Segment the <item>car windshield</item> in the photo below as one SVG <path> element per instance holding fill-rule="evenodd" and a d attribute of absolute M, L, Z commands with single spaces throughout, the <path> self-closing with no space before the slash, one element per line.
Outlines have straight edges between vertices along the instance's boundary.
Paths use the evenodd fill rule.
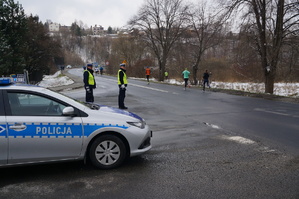
<path fill-rule="evenodd" d="M 101 106 L 99 104 L 95 104 L 87 102 L 84 102 L 77 99 L 75 99 L 62 93 L 58 93 L 61 95 L 63 95 L 63 96 L 75 101 L 93 110 L 99 110 Z M 57 93 L 57 92 L 50 89 L 48 90 L 50 90 L 56 93 Z"/>

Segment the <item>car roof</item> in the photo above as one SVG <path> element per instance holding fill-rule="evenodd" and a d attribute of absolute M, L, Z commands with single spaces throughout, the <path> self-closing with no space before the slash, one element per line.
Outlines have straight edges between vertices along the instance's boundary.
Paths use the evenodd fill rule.
<path fill-rule="evenodd" d="M 22 89 L 27 90 L 32 89 L 37 90 L 46 89 L 43 87 L 39 87 L 41 86 L 27 84 L 17 83 L 9 83 L 5 84 L 1 83 L 3 84 L 0 83 L 0 89 Z"/>
<path fill-rule="evenodd" d="M 36 88 L 38 90 L 44 89 L 46 88 L 36 85 L 29 84 L 17 82 L 15 82 L 11 79 L 13 78 L 6 77 L 8 78 L 3 77 L 5 78 L 0 78 L 0 89 L 21 89 L 28 90 L 29 87 L 31 89 Z"/>
<path fill-rule="evenodd" d="M 15 83 L 10 81 L 3 80 L 3 78 L 0 78 L 0 90 L 18 90 L 27 91 L 31 91 L 44 94 L 60 99 L 62 99 L 67 102 L 72 103 L 70 104 L 74 103 L 74 99 L 71 98 L 63 95 L 61 94 L 41 86 L 28 84 L 19 83 Z M 78 102 L 77 106 L 79 104 Z"/>

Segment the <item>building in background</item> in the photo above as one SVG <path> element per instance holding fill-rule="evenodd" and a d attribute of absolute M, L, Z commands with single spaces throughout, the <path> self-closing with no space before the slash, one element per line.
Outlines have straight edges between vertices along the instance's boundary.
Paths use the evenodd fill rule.
<path fill-rule="evenodd" d="M 101 26 L 94 25 L 96 26 L 92 27 L 92 31 L 94 35 L 103 35 L 104 33 L 104 28 L 100 25 Z"/>
<path fill-rule="evenodd" d="M 57 23 L 50 23 L 49 26 L 49 31 L 52 32 L 58 32 L 59 30 L 60 25 Z"/>

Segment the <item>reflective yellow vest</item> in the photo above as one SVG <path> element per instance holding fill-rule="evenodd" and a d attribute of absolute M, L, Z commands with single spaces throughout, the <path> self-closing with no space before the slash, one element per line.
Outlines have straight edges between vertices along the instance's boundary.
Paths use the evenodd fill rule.
<path fill-rule="evenodd" d="M 124 73 L 123 80 L 124 84 L 128 84 L 126 73 L 120 69 L 118 72 L 118 85 L 122 85 L 121 84 L 119 73 L 122 72 Z"/>
<path fill-rule="evenodd" d="M 88 82 L 89 85 L 95 85 L 95 82 L 94 77 L 88 70 L 84 70 L 87 71 L 89 73 Z"/>

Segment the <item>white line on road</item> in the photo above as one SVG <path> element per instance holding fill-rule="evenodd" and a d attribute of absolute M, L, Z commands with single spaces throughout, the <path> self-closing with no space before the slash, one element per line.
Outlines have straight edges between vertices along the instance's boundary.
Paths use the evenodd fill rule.
<path fill-rule="evenodd" d="M 230 140 L 234 141 L 238 143 L 245 144 L 253 144 L 256 142 L 249 139 L 239 136 L 230 136 L 232 137 L 227 137 L 228 140 Z"/>
<path fill-rule="evenodd" d="M 221 136 L 221 138 L 226 140 L 233 141 L 240 144 L 249 145 L 253 145 L 258 146 L 257 144 L 258 143 L 254 141 L 250 139 L 249 139 L 239 136 L 230 136 L 225 135 Z M 277 151 L 266 146 L 260 146 L 255 148 L 257 149 L 256 150 L 260 151 L 264 153 L 276 153 Z"/>
<path fill-rule="evenodd" d="M 212 124 L 204 122 L 204 124 L 211 127 L 215 129 L 221 129 L 219 126 Z"/>
<path fill-rule="evenodd" d="M 129 85 L 132 86 L 134 86 L 147 89 L 161 92 L 168 93 L 170 92 L 165 90 L 149 87 L 140 85 L 130 83 Z M 110 81 L 117 82 L 116 80 L 105 78 L 105 79 Z M 175 94 L 177 93 L 172 93 Z"/>
<path fill-rule="evenodd" d="M 229 136 L 223 135 L 222 137 L 223 139 L 232 141 L 242 144 L 255 144 L 256 142 L 246 138 L 239 136 Z"/>
<path fill-rule="evenodd" d="M 168 93 L 170 92 L 165 90 L 154 88 L 148 87 L 140 85 L 134 84 L 130 84 L 130 85 L 138 87 L 152 90 L 166 93 Z"/>
<path fill-rule="evenodd" d="M 290 114 L 282 113 L 273 111 L 269 111 L 264 109 L 258 108 L 253 109 L 256 111 L 258 111 L 268 113 L 279 115 L 288 116 L 292 116 Z"/>

